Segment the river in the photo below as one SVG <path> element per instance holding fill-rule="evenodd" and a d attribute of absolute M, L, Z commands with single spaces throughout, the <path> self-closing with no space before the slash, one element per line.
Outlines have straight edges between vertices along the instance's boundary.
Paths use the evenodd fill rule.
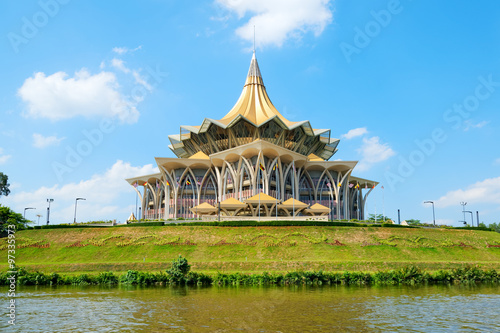
<path fill-rule="evenodd" d="M 0 325 L 1 332 L 240 332 L 469 332 L 500 332 L 500 287 L 487 285 L 473 286 L 417 286 L 357 287 L 353 286 L 229 287 L 146 287 L 128 286 L 108 287 L 96 286 L 18 287 L 16 302 L 16 326 L 8 325 L 8 307 L 7 288 L 1 288 L 2 319 Z"/>

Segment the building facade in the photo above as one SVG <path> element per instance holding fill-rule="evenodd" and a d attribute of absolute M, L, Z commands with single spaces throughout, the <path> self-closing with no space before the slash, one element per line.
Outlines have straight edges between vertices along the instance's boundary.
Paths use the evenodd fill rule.
<path fill-rule="evenodd" d="M 192 218 L 214 214 L 238 218 L 268 216 L 283 217 L 306 215 L 321 215 L 333 219 L 364 219 L 367 196 L 378 183 L 370 180 L 354 177 L 352 173 L 357 161 L 327 161 L 336 153 L 339 140 L 331 137 L 330 129 L 314 129 L 308 121 L 292 122 L 279 113 L 272 103 L 266 91 L 254 52 L 242 93 L 233 108 L 221 119 L 205 118 L 200 126 L 181 126 L 179 134 L 170 135 L 170 148 L 177 158 L 154 158 L 161 172 L 127 179 L 128 183 L 134 187 L 141 201 L 141 213 L 139 218 L 151 219 Z"/>

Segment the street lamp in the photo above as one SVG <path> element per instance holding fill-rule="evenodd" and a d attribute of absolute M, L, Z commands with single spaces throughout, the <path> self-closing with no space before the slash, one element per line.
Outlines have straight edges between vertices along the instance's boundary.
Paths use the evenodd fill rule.
<path fill-rule="evenodd" d="M 434 201 L 426 201 L 423 203 L 430 203 L 432 204 L 433 214 L 433 223 L 435 227 L 436 225 L 435 216 Z"/>
<path fill-rule="evenodd" d="M 41 216 L 42 218 L 42 215 L 40 214 L 35 215 L 38 217 L 37 225 L 39 226 L 39 222 Z"/>
<path fill-rule="evenodd" d="M 54 199 L 47 199 L 48 204 L 47 213 L 47 225 L 49 225 L 49 221 L 50 209 L 50 203 L 54 201 Z"/>
<path fill-rule="evenodd" d="M 473 212 L 471 211 L 465 211 L 465 213 L 470 213 L 471 215 L 471 226 L 474 227 L 473 222 Z M 464 220 L 465 222 L 465 219 Z"/>
<path fill-rule="evenodd" d="M 75 225 L 76 223 L 76 216 L 77 206 L 77 202 L 80 200 L 87 200 L 84 198 L 76 198 L 75 202 L 75 206 L 74 221 Z"/>
<path fill-rule="evenodd" d="M 467 205 L 467 202 L 460 202 L 460 203 L 463 207 L 463 217 L 464 215 L 463 220 L 464 224 L 466 224 L 465 211 L 465 205 Z"/>
<path fill-rule="evenodd" d="M 23 218 L 25 218 L 26 210 L 35 209 L 37 208 L 30 207 L 26 207 L 28 208 L 24 208 L 24 211 Z"/>

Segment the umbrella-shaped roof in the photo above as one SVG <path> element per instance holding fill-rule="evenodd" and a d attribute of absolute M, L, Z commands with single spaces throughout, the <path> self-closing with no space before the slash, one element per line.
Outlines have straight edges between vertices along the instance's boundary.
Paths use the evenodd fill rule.
<path fill-rule="evenodd" d="M 264 193 L 260 193 L 256 195 L 255 195 L 252 197 L 245 200 L 245 203 L 255 204 L 256 202 L 258 205 L 259 201 L 261 204 L 271 203 L 275 203 L 277 199 Z"/>
<path fill-rule="evenodd" d="M 221 208 L 229 209 L 234 208 L 243 208 L 247 206 L 247 204 L 240 201 L 234 198 L 228 198 L 220 203 Z"/>

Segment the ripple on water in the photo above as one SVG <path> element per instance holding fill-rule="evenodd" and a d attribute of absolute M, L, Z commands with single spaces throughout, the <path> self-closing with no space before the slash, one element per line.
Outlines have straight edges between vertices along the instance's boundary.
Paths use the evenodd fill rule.
<path fill-rule="evenodd" d="M 352 332 L 500 332 L 500 320 L 497 313 L 500 308 L 499 287 L 482 286 L 471 288 L 458 286 L 384 287 L 351 287 L 337 286 L 309 287 L 303 286 L 281 287 L 210 287 L 206 288 L 136 287 L 22 287 L 16 300 L 17 322 L 13 332 L 137 332 L 160 331 L 185 332 L 221 332 L 244 331 L 267 332 L 329 332 L 333 331 Z M 0 302 L 7 305 L 6 288 L 0 289 Z M 0 324 L 2 331 L 9 326 L 5 319 Z M 3 318 L 7 317 L 6 307 L 3 307 Z"/>

